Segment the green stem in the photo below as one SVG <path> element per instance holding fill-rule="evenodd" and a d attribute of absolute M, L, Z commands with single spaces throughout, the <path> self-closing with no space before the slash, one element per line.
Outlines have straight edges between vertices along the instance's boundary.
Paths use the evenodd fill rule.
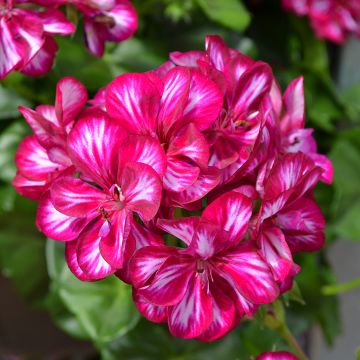
<path fill-rule="evenodd" d="M 290 347 L 295 351 L 298 356 L 300 360 L 309 360 L 309 359 L 305 353 L 303 351 L 296 339 L 286 325 L 279 331 L 284 339 L 285 340 L 286 340 Z"/>
<path fill-rule="evenodd" d="M 358 287 L 360 287 L 360 278 L 357 278 L 342 284 L 330 285 L 324 286 L 322 289 L 322 293 L 325 295 L 334 295 L 340 293 L 346 292 L 354 289 Z"/>

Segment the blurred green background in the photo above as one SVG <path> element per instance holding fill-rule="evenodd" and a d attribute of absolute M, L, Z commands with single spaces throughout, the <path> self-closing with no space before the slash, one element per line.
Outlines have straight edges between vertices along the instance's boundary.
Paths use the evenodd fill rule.
<path fill-rule="evenodd" d="M 35 106 L 41 103 L 53 104 L 56 84 L 62 76 L 74 76 L 83 82 L 92 95 L 116 76 L 125 72 L 147 71 L 166 61 L 169 51 L 204 50 L 204 37 L 208 34 L 220 34 L 233 47 L 253 57 L 270 63 L 283 89 L 295 76 L 304 75 L 306 91 L 307 127 L 314 127 L 320 151 L 330 156 L 335 168 L 335 180 L 332 186 L 319 185 L 316 189 L 316 196 L 327 218 L 327 241 L 324 250 L 319 253 L 297 256 L 295 260 L 302 268 L 294 287 L 275 307 L 278 316 L 284 316 L 291 331 L 307 350 L 311 344 L 310 330 L 316 325 L 320 327 L 326 343 L 331 346 L 342 329 L 336 293 L 356 287 L 360 281 L 356 280 L 339 288 L 327 258 L 328 251 L 338 241 L 360 241 L 360 83 L 340 90 L 336 85 L 341 64 L 342 49 L 315 38 L 306 18 L 300 18 L 282 11 L 279 0 L 134 0 L 139 16 L 139 28 L 135 37 L 121 44 L 109 44 L 104 58 L 98 59 L 88 54 L 82 41 L 81 18 L 72 13 L 72 20 L 78 23 L 78 30 L 74 38 L 57 38 L 60 48 L 54 69 L 45 77 L 33 79 L 14 72 L 0 83 L 0 263 L 2 275 L 9 280 L 19 296 L 33 307 L 49 313 L 55 325 L 72 337 L 89 342 L 91 346 L 75 342 L 70 344 L 77 350 L 59 350 L 50 332 L 43 340 L 54 344 L 53 350 L 48 347 L 23 352 L 21 335 L 13 344 L 18 341 L 19 347 L 7 345 L 0 335 L 0 358 L 17 354 L 13 359 L 45 359 L 44 348 L 49 359 L 171 359 L 175 360 L 226 359 L 248 360 L 262 352 L 274 349 L 290 349 L 273 325 L 263 310 L 259 312 L 255 321 L 244 321 L 236 330 L 223 339 L 210 344 L 174 339 L 168 333 L 166 327 L 152 324 L 140 318 L 131 300 L 131 289 L 113 277 L 94 283 L 81 283 L 67 270 L 64 260 L 62 243 L 46 240 L 36 229 L 34 220 L 36 204 L 17 195 L 10 184 L 15 173 L 14 156 L 18 143 L 30 130 L 17 111 L 18 105 Z M 43 318 L 39 314 L 39 320 L 23 326 L 35 333 Z M 2 333 L 12 324 L 11 316 L 2 324 Z M 9 281 L 2 281 L 2 295 Z"/>

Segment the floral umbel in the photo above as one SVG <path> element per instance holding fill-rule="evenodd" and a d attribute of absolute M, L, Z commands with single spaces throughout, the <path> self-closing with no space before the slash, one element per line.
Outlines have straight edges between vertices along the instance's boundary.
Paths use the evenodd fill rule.
<path fill-rule="evenodd" d="M 236 327 L 244 317 L 253 317 L 261 304 L 269 304 L 292 287 L 293 279 L 300 270 L 293 258 L 294 253 L 316 251 L 323 247 L 325 220 L 313 195 L 313 189 L 318 182 L 332 183 L 333 171 L 330 161 L 319 153 L 311 129 L 306 129 L 303 78 L 293 79 L 283 94 L 269 65 L 252 59 L 227 46 L 219 36 L 207 36 L 206 50 L 170 54 L 170 60 L 155 70 L 145 73 L 132 73 L 119 76 L 90 101 L 83 85 L 73 78 L 64 78 L 58 83 L 54 105 L 41 105 L 34 110 L 22 107 L 20 111 L 33 130 L 33 134 L 23 140 L 19 147 L 16 158 L 18 172 L 13 183 L 20 194 L 39 201 L 36 225 L 48 237 L 66 243 L 65 257 L 70 270 L 80 279 L 86 281 L 97 280 L 113 274 L 133 287 L 133 299 L 139 311 L 149 320 L 167 324 L 173 336 L 209 341 L 220 338 Z M 112 29 L 98 23 L 99 16 L 111 16 L 111 10 L 104 11 L 87 20 L 86 31 L 99 25 L 103 31 L 96 32 L 102 39 L 113 40 Z M 279 353 L 283 357 L 275 357 L 270 353 L 261 355 L 260 359 L 293 359 L 289 353 Z M 98 38 L 89 47 L 101 54 Z M 74 6 L 84 7 L 73 0 Z M 113 1 L 106 5 L 112 10 Z"/>

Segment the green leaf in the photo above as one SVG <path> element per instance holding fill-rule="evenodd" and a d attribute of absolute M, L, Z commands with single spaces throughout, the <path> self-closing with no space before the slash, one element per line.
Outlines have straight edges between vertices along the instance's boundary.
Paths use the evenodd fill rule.
<path fill-rule="evenodd" d="M 25 121 L 18 121 L 13 123 L 2 132 L 0 136 L 0 179 L 4 181 L 9 182 L 12 180 L 16 173 L 16 167 L 14 161 L 16 151 L 19 143 L 29 131 Z"/>
<path fill-rule="evenodd" d="M 360 118 L 360 84 L 357 84 L 348 89 L 342 94 L 342 98 L 347 110 L 348 114 L 353 121 L 359 122 Z"/>
<path fill-rule="evenodd" d="M 28 102 L 20 96 L 19 96 L 17 92 L 12 89 L 5 88 L 0 85 L 0 120 L 14 118 L 19 116 L 18 106 L 22 105 L 23 106 L 29 106 Z"/>
<path fill-rule="evenodd" d="M 197 0 L 197 2 L 204 12 L 210 19 L 219 23 L 231 29 L 239 31 L 243 31 L 249 24 L 251 19 L 250 15 L 240 0 Z"/>
<path fill-rule="evenodd" d="M 342 217 L 337 221 L 335 229 L 336 233 L 341 237 L 343 237 L 349 240 L 360 241 L 360 223 L 359 219 L 360 215 L 360 200 L 355 202 L 350 206 Z"/>
<path fill-rule="evenodd" d="M 131 287 L 113 276 L 103 280 L 95 282 L 83 282 L 77 279 L 69 270 L 64 260 L 64 251 L 63 244 L 48 239 L 47 252 L 47 259 L 50 277 L 55 281 L 53 291 L 57 292 L 66 307 L 75 317 L 78 324 L 72 319 L 64 319 L 60 320 L 64 329 L 76 331 L 81 334 L 82 328 L 89 338 L 100 348 L 110 341 L 125 334 L 135 326 L 139 319 L 139 314 L 134 305 L 132 299 Z M 50 246 L 49 242 L 53 242 Z"/>
<path fill-rule="evenodd" d="M 286 306 L 290 306 L 290 301 L 293 301 L 298 303 L 304 305 L 306 304 L 301 293 L 301 291 L 296 281 L 295 280 L 291 289 L 292 290 L 290 290 L 283 294 L 283 298 L 285 302 Z"/>

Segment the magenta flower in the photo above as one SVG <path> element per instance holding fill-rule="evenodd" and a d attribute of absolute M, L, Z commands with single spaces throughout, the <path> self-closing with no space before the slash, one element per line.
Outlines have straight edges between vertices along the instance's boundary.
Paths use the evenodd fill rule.
<path fill-rule="evenodd" d="M 153 218 L 159 209 L 162 189 L 160 176 L 164 173 L 166 164 L 164 152 L 157 140 L 144 136 L 128 136 L 122 128 L 109 120 L 105 113 L 97 111 L 89 114 L 77 122 L 68 139 L 68 153 L 81 177 L 59 176 L 50 188 L 50 194 L 45 195 L 40 203 L 37 218 L 37 223 L 41 231 L 51 238 L 64 241 L 72 241 L 67 250 L 67 258 L 70 269 L 80 278 L 95 279 L 104 277 L 122 267 L 128 237 L 134 226 L 133 213 L 137 213 L 143 221 L 147 221 Z M 76 253 L 78 265 L 73 261 Z"/>
<path fill-rule="evenodd" d="M 179 238 L 189 246 L 185 250 L 166 246 L 156 247 L 144 247 L 137 251 L 130 264 L 133 287 L 137 289 L 134 297 L 139 309 L 151 320 L 164 321 L 166 316 L 164 307 L 167 307 L 167 319 L 171 333 L 175 336 L 210 341 L 225 335 L 238 321 L 241 316 L 253 314 L 259 304 L 269 303 L 278 296 L 279 290 L 268 266 L 251 242 L 243 242 L 252 210 L 251 200 L 239 193 L 231 192 L 223 195 L 206 208 L 200 218 L 193 217 L 173 220 L 159 220 L 158 225 L 164 230 Z"/>
<path fill-rule="evenodd" d="M 359 1 L 349 0 L 283 0 L 283 5 L 286 10 L 294 12 L 301 17 L 305 15 L 310 18 L 311 24 L 317 36 L 337 43 L 342 43 L 346 40 L 348 33 L 353 33 L 360 38 L 360 5 Z"/>
<path fill-rule="evenodd" d="M 67 152 L 67 138 L 76 118 L 82 110 L 87 101 L 87 92 L 84 86 L 80 82 L 73 78 L 68 77 L 60 80 L 57 86 L 55 106 L 45 105 L 40 105 L 34 110 L 24 107 L 18 108 L 34 132 L 34 134 L 24 139 L 19 146 L 16 156 L 16 163 L 18 171 L 13 183 L 16 189 L 19 193 L 32 199 L 38 200 L 42 194 L 51 184 L 54 179 L 60 174 L 67 171 L 73 164 Z"/>
<path fill-rule="evenodd" d="M 120 76 L 107 86 L 106 99 L 106 106 L 108 114 L 131 133 L 138 134 L 146 134 L 158 139 L 166 152 L 167 166 L 163 181 L 163 188 L 167 191 L 165 201 L 168 206 L 184 206 L 202 198 L 219 183 L 219 175 L 216 168 L 208 167 L 209 155 L 209 146 L 202 132 L 209 128 L 216 118 L 220 110 L 222 102 L 222 95 L 217 85 L 198 72 L 181 67 L 177 67 L 167 73 L 163 80 L 155 73 L 141 74 L 128 74 Z"/>
<path fill-rule="evenodd" d="M 330 184 L 333 179 L 333 168 L 329 159 L 325 156 L 317 153 L 317 147 L 316 142 L 312 135 L 313 129 L 305 128 L 305 105 L 304 92 L 303 77 L 299 77 L 291 82 L 285 92 L 282 100 L 280 90 L 276 84 L 274 84 L 272 95 L 272 100 L 276 111 L 279 117 L 282 115 L 280 122 L 280 127 L 282 135 L 281 143 L 282 151 L 290 153 L 296 153 L 300 151 L 309 156 L 315 163 L 315 164 L 323 169 L 321 180 L 326 183 Z"/>
<path fill-rule="evenodd" d="M 42 75 L 48 72 L 51 68 L 58 48 L 55 41 L 52 37 L 54 35 L 69 35 L 75 31 L 74 25 L 68 21 L 61 11 L 53 8 L 44 11 L 40 11 L 24 8 L 15 8 L 13 0 L 0 0 L 0 79 L 5 78 L 11 71 L 19 71 L 27 75 L 34 76 Z"/>
<path fill-rule="evenodd" d="M 218 36 L 206 36 L 206 52 L 192 51 L 185 53 L 171 53 L 170 58 L 173 64 L 198 68 L 209 77 L 213 79 L 223 91 L 225 95 L 222 109 L 217 118 L 207 132 L 207 138 L 210 145 L 210 164 L 222 170 L 222 182 L 226 182 L 234 173 L 246 163 L 259 136 L 264 122 L 264 114 L 263 101 L 270 92 L 273 76 L 270 67 L 262 62 L 256 62 L 248 57 L 232 49 L 228 48 L 224 41 Z"/>
<path fill-rule="evenodd" d="M 298 358 L 293 354 L 289 352 L 285 351 L 276 351 L 272 352 L 269 352 L 263 353 L 256 358 L 256 360 L 298 360 Z"/>

